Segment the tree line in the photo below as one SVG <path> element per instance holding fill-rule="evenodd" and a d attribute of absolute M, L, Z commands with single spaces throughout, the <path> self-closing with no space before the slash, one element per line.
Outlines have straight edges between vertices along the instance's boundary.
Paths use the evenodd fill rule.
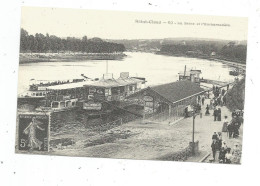
<path fill-rule="evenodd" d="M 29 35 L 27 31 L 25 29 L 21 28 L 20 39 L 20 51 L 21 53 L 26 52 L 41 53 L 45 53 L 49 52 L 51 53 L 68 52 L 75 52 L 98 53 L 106 53 L 121 52 L 125 51 L 125 46 L 122 44 L 115 43 L 111 42 L 107 42 L 100 39 L 101 38 L 96 38 L 88 39 L 87 36 L 82 37 L 81 39 L 73 37 L 61 38 L 54 35 L 50 35 L 48 34 L 44 35 L 40 33 L 36 33 L 35 35 Z"/>
<path fill-rule="evenodd" d="M 234 61 L 242 63 L 246 63 L 247 47 L 247 45 L 237 44 L 234 42 L 229 42 L 223 45 L 224 44 L 215 43 L 211 42 L 207 42 L 203 41 L 205 42 L 184 42 L 172 44 L 166 44 L 162 46 L 159 53 L 162 53 L 172 55 L 177 55 L 181 56 L 185 55 L 195 57 L 201 57 L 206 58 L 210 57 L 227 60 Z"/>
<path fill-rule="evenodd" d="M 227 94 L 227 108 L 228 106 L 229 110 L 233 110 L 232 111 L 237 109 L 242 110 L 244 110 L 244 106 L 245 90 L 245 78 L 242 78 L 241 80 L 237 82 Z"/>

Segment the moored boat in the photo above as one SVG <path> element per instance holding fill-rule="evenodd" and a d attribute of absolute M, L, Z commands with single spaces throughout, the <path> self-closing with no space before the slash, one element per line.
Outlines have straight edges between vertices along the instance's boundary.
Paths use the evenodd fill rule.
<path fill-rule="evenodd" d="M 112 74 L 104 74 L 101 79 L 92 79 L 88 78 L 83 75 L 84 79 L 79 79 L 71 81 L 57 81 L 53 83 L 48 82 L 46 83 L 33 83 L 25 94 L 18 96 L 18 101 L 21 101 L 23 97 L 31 100 L 34 98 L 41 98 L 33 102 L 36 108 L 35 111 L 51 111 L 56 112 L 70 110 L 78 107 L 83 110 L 87 111 L 91 111 L 91 114 L 95 114 L 98 113 L 98 115 L 107 114 L 106 110 L 110 110 L 107 108 L 102 108 L 102 103 L 114 101 L 118 102 L 123 101 L 125 97 L 138 91 L 145 87 L 145 78 L 135 77 L 129 77 L 129 73 L 123 72 L 125 73 L 121 73 L 119 78 L 115 79 Z"/>

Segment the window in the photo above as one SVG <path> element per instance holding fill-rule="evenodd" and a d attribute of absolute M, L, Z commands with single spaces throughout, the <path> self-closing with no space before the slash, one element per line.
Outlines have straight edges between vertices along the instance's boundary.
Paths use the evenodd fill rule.
<path fill-rule="evenodd" d="M 115 88 L 112 88 L 111 92 L 112 90 L 112 95 L 117 95 L 121 92 L 120 91 L 116 86 Z"/>
<path fill-rule="evenodd" d="M 58 102 L 52 102 L 52 108 L 58 108 L 59 104 Z"/>
<path fill-rule="evenodd" d="M 98 89 L 96 90 L 97 94 L 103 95 L 104 94 L 104 90 L 100 88 L 101 89 Z"/>
<path fill-rule="evenodd" d="M 88 100 L 93 100 L 94 98 L 94 96 L 92 95 L 88 95 Z"/>
<path fill-rule="evenodd" d="M 90 87 L 89 90 L 89 94 L 94 94 L 96 91 L 96 89 L 92 87 Z"/>
<path fill-rule="evenodd" d="M 60 108 L 64 108 L 65 106 L 65 102 L 60 102 Z"/>
<path fill-rule="evenodd" d="M 64 106 L 69 107 L 71 106 L 71 101 L 66 101 L 66 105 Z"/>
<path fill-rule="evenodd" d="M 153 102 L 145 102 L 145 106 L 148 107 L 153 108 Z"/>

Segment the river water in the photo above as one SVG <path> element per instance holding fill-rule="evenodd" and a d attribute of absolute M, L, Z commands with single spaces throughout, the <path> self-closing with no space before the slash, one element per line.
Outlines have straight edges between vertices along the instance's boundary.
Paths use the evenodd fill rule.
<path fill-rule="evenodd" d="M 209 79 L 223 81 L 230 81 L 234 80 L 234 76 L 229 76 L 229 71 L 232 68 L 225 64 L 219 62 L 203 59 L 180 57 L 166 56 L 149 53 L 130 52 L 126 52 L 127 57 L 122 60 L 108 60 L 108 73 L 113 73 L 113 78 L 118 78 L 121 71 L 122 72 L 129 72 L 131 76 L 145 77 L 147 81 L 147 85 L 154 85 L 178 81 L 178 73 L 184 71 L 184 66 L 187 65 L 187 70 L 192 69 L 197 69 L 202 71 L 201 77 L 205 79 Z M 57 62 L 45 62 L 22 64 L 19 65 L 19 70 L 18 93 L 22 93 L 28 89 L 30 79 L 43 80 L 64 80 L 68 79 L 83 78 L 79 75 L 84 74 L 91 78 L 101 78 L 106 71 L 106 61 L 96 60 L 87 60 L 89 61 Z"/>

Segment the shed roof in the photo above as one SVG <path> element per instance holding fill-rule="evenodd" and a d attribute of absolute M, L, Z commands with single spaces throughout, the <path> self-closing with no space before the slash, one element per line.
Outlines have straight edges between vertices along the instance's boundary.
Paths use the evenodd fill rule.
<path fill-rule="evenodd" d="M 196 94 L 198 94 L 204 91 L 206 91 L 199 86 L 199 85 L 188 80 L 181 80 L 183 81 L 178 81 L 170 83 L 154 86 L 148 87 L 137 92 L 128 96 L 128 98 L 132 98 L 136 96 L 144 95 L 144 92 L 148 91 L 149 92 L 150 91 L 160 96 L 167 102 L 172 103 L 176 102 L 193 95 Z"/>
<path fill-rule="evenodd" d="M 183 81 L 178 81 L 161 85 L 150 87 L 151 89 L 159 94 L 168 100 L 172 102 L 176 102 L 177 101 L 193 95 L 201 92 L 205 90 L 203 89 L 197 84 L 187 80 L 181 80 Z"/>

